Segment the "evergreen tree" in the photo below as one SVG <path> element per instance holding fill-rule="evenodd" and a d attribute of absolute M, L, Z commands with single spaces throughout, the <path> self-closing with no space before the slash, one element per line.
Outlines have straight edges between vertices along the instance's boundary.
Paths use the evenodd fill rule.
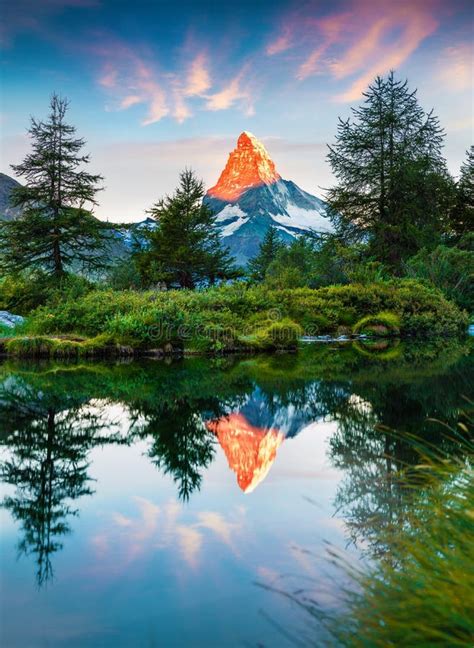
<path fill-rule="evenodd" d="M 147 212 L 156 220 L 157 228 L 146 232 L 147 244 L 145 249 L 136 253 L 137 264 L 145 281 L 150 283 L 160 281 L 164 282 L 169 286 L 178 286 L 184 288 L 194 288 L 197 284 L 206 282 L 212 284 L 218 279 L 234 278 L 237 273 L 228 249 L 222 246 L 216 226 L 216 218 L 212 211 L 202 201 L 205 192 L 203 182 L 197 179 L 193 171 L 187 169 L 181 173 L 179 186 L 173 195 L 160 200 Z"/>
<path fill-rule="evenodd" d="M 395 270 L 400 269 L 402 259 L 412 255 L 421 247 L 431 247 L 437 243 L 444 227 L 452 196 L 452 183 L 441 153 L 444 137 L 444 133 L 432 112 L 426 114 L 420 106 L 415 91 L 410 91 L 406 82 L 398 81 L 392 71 L 387 78 L 377 77 L 366 93 L 363 105 L 353 110 L 353 121 L 340 119 L 335 145 L 329 147 L 328 160 L 339 183 L 327 193 L 336 231 L 348 241 L 369 241 L 369 253 Z"/>
<path fill-rule="evenodd" d="M 249 261 L 248 266 L 248 270 L 250 278 L 256 281 L 263 281 L 270 264 L 276 259 L 278 252 L 285 246 L 278 234 L 278 230 L 272 225 L 267 231 L 262 242 L 259 247 L 259 252 L 254 258 Z"/>
<path fill-rule="evenodd" d="M 83 205 L 97 205 L 95 198 L 101 176 L 87 173 L 81 166 L 89 162 L 89 156 L 80 153 L 85 143 L 83 139 L 75 137 L 76 128 L 66 123 L 65 118 L 69 102 L 53 94 L 50 104 L 50 113 L 47 121 L 39 121 L 32 117 L 29 131 L 32 141 L 32 150 L 20 165 L 11 165 L 17 175 L 25 178 L 26 185 L 14 189 L 12 197 L 12 206 L 22 208 L 20 218 L 0 224 L 0 267 L 6 272 L 15 272 L 27 269 L 44 269 L 59 279 L 68 269 L 99 269 L 104 267 L 104 253 L 107 246 L 106 225 L 97 220 Z"/>
<path fill-rule="evenodd" d="M 474 145 L 466 153 L 467 157 L 461 168 L 460 177 L 456 186 L 456 197 L 454 206 L 450 215 L 449 232 L 457 241 L 470 233 L 474 232 Z"/>

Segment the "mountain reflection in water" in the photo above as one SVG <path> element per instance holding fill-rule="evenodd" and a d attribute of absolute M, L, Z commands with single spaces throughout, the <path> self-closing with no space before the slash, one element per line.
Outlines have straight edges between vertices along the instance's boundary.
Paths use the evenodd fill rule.
<path fill-rule="evenodd" d="M 95 498 L 101 496 L 102 483 L 93 479 L 96 458 L 102 455 L 112 471 L 117 450 L 125 454 L 138 446 L 158 475 L 168 476 L 180 501 L 188 505 L 194 521 L 188 526 L 176 521 L 187 511 L 178 503 L 147 500 L 137 485 L 140 475 L 126 468 L 120 473 L 123 484 L 130 483 L 131 497 L 141 512 L 141 521 L 122 511 L 115 512 L 108 530 L 94 530 L 93 545 L 105 565 L 112 541 L 127 540 L 131 543 L 119 560 L 131 560 L 148 532 L 153 547 L 179 547 L 188 568 L 197 569 L 197 551 L 207 551 L 204 529 L 222 539 L 236 557 L 241 555 L 231 535 L 242 527 L 242 516 L 258 510 L 262 521 L 246 543 L 268 555 L 268 532 L 277 525 L 283 537 L 289 515 L 293 520 L 285 542 L 298 542 L 309 533 L 312 508 L 301 497 L 314 498 L 308 467 L 311 457 L 298 457 L 299 439 L 309 438 L 323 422 L 331 432 L 319 458 L 339 476 L 326 518 L 328 530 L 338 514 L 345 537 L 376 555 L 388 549 L 377 544 L 378 529 L 402 523 L 412 495 L 391 478 L 400 466 L 416 460 L 411 447 L 387 432 L 389 428 L 423 435 L 433 443 L 448 444 L 442 429 L 427 418 L 455 424 L 474 380 L 473 364 L 468 341 L 436 345 L 412 346 L 401 344 L 394 350 L 323 347 L 306 347 L 297 355 L 257 356 L 248 358 L 190 359 L 168 365 L 154 361 L 108 364 L 40 364 L 7 362 L 0 365 L 0 430 L 3 507 L 13 521 L 18 555 L 30 556 L 35 566 L 35 582 L 41 586 L 52 579 L 57 555 L 73 540 L 84 510 L 90 510 Z M 222 458 L 232 471 L 214 493 L 212 480 L 199 510 L 192 506 L 207 479 L 217 479 L 211 467 Z M 255 579 L 254 566 L 230 569 L 223 557 L 219 563 L 225 578 L 250 583 Z M 274 566 L 258 567 L 259 573 L 277 573 L 288 547 L 274 547 Z M 269 518 L 271 492 L 279 492 L 280 519 Z M 253 496 L 240 503 L 234 478 L 242 491 Z M 13 567 L 8 569 L 11 587 L 17 587 Z M 296 480 L 306 478 L 304 489 Z M 294 518 L 292 508 L 301 512 Z"/>

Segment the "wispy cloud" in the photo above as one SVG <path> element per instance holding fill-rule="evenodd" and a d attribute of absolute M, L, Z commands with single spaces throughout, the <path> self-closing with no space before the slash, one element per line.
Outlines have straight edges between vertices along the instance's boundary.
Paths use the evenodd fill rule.
<path fill-rule="evenodd" d="M 184 89 L 184 94 L 187 96 L 202 96 L 212 87 L 207 58 L 204 53 L 199 53 L 191 63 L 188 70 L 186 85 Z"/>
<path fill-rule="evenodd" d="M 248 65 L 245 65 L 237 76 L 236 76 L 220 90 L 213 94 L 207 96 L 206 108 L 211 111 L 225 110 L 237 105 L 241 107 L 246 115 L 250 115 L 254 114 L 254 108 L 252 95 L 248 86 L 244 84 L 243 80 L 248 69 Z"/>
<path fill-rule="evenodd" d="M 438 72 L 437 76 L 439 80 L 445 87 L 455 91 L 461 91 L 467 89 L 472 88 L 473 84 L 474 70 L 474 48 L 472 43 L 464 42 L 444 49 L 437 66 Z"/>
<path fill-rule="evenodd" d="M 287 26 L 283 28 L 282 33 L 274 40 L 269 43 L 266 48 L 266 53 L 269 57 L 283 52 L 287 50 L 292 46 L 292 40 L 291 29 Z"/>
<path fill-rule="evenodd" d="M 146 126 L 159 121 L 166 116 L 172 116 L 179 124 L 193 116 L 195 112 L 201 110 L 212 111 L 238 109 L 248 115 L 254 114 L 252 95 L 244 79 L 249 68 L 248 64 L 244 65 L 238 74 L 214 92 L 212 90 L 215 82 L 219 88 L 219 82 L 212 81 L 208 56 L 205 52 L 200 52 L 182 65 L 182 70 L 163 70 L 156 61 L 152 63 L 145 57 L 123 43 L 114 43 L 109 46 L 103 44 L 96 50 L 103 59 L 102 68 L 97 81 L 114 99 L 116 109 L 126 109 L 141 104 L 147 106 L 148 111 L 141 124 Z"/>
<path fill-rule="evenodd" d="M 378 74 L 383 74 L 405 62 L 428 36 L 434 33 L 440 23 L 441 3 L 437 0 L 427 0 L 422 2 L 415 0 L 379 0 L 376 4 L 371 0 L 354 0 L 342 10 L 320 17 L 316 12 L 289 18 L 289 24 L 279 38 L 268 46 L 273 55 L 292 46 L 295 50 L 295 57 L 301 59 L 296 68 L 295 77 L 301 81 L 318 74 L 328 75 L 338 81 L 351 77 L 355 77 L 346 89 L 335 98 L 341 101 L 357 100 L 370 81 Z"/>
<path fill-rule="evenodd" d="M 164 85 L 159 78 L 159 72 L 141 56 L 123 43 L 102 43 L 99 47 L 94 48 L 97 54 L 102 57 L 104 61 L 98 79 L 98 83 L 111 94 L 115 101 L 116 109 L 124 110 L 141 103 L 147 106 L 147 114 L 142 120 L 142 125 L 148 125 L 159 121 L 170 112 L 167 102 L 167 98 Z"/>

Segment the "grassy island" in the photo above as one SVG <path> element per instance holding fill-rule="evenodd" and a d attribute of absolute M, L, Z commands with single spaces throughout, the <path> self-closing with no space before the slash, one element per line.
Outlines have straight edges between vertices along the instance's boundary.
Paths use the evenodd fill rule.
<path fill-rule="evenodd" d="M 14 336 L 3 338 L 2 349 L 5 354 L 21 356 L 78 356 L 193 353 L 205 354 L 296 349 L 301 337 L 327 335 L 344 339 L 354 335 L 439 337 L 457 335 L 464 332 L 468 317 L 438 291 L 411 280 L 393 282 L 338 286 L 316 289 L 308 288 L 273 290 L 241 283 L 201 290 L 139 291 L 116 291 L 108 289 L 93 289 L 79 296 L 58 294 L 46 304 L 32 311 L 25 324 L 16 331 Z"/>

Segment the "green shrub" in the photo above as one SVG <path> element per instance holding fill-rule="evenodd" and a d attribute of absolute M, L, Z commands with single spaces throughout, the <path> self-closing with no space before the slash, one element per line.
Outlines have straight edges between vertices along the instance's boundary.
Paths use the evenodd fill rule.
<path fill-rule="evenodd" d="M 360 319 L 353 328 L 353 334 L 368 334 L 377 336 L 392 335 L 398 335 L 400 332 L 401 321 L 399 316 L 395 313 L 386 311 L 387 312 L 381 312 L 375 315 L 368 315 Z"/>
<path fill-rule="evenodd" d="M 460 334 L 467 325 L 467 318 L 437 290 L 412 280 L 405 281 L 327 287 L 315 290 L 308 288 L 270 290 L 263 286 L 249 286 L 243 283 L 197 291 L 136 292 L 95 289 L 81 296 L 54 301 L 40 307 L 29 316 L 26 328 L 28 333 L 43 336 L 71 333 L 89 338 L 105 333 L 116 343 L 145 348 L 153 348 L 169 342 L 191 350 L 230 350 L 238 346 L 268 346 L 268 336 L 262 332 L 272 325 L 289 320 L 307 333 L 335 333 L 340 326 L 351 326 L 362 318 L 388 312 L 397 317 L 396 325 L 401 334 L 431 336 Z M 390 325 L 396 324 L 392 318 Z"/>
<path fill-rule="evenodd" d="M 286 317 L 284 320 L 272 323 L 268 327 L 257 333 L 257 335 L 261 341 L 263 347 L 267 349 L 285 349 L 296 348 L 299 340 L 303 333 L 302 327 Z"/>
<path fill-rule="evenodd" d="M 45 303 L 51 295 L 51 290 L 50 282 L 45 274 L 39 273 L 24 273 L 16 275 L 8 275 L 0 279 L 0 310 L 5 310 L 10 311 L 16 314 L 26 315 L 32 310 Z"/>
<path fill-rule="evenodd" d="M 85 340 L 51 338 L 44 336 L 20 336 L 13 338 L 6 343 L 6 349 L 9 355 L 20 357 L 75 358 L 85 356 L 90 356 L 99 355 L 105 353 L 110 346 L 110 339 L 107 335 L 103 335 Z"/>
<path fill-rule="evenodd" d="M 459 306 L 466 309 L 470 312 L 474 313 L 474 251 L 467 249 L 461 249 L 441 245 L 432 251 L 424 249 L 419 252 L 406 263 L 406 272 L 408 276 L 426 281 L 443 291 L 445 295 Z"/>
<path fill-rule="evenodd" d="M 2 324 L 0 324 L 0 338 L 7 337 L 9 337 L 12 333 L 12 329 L 9 327 Z"/>
<path fill-rule="evenodd" d="M 71 301 L 82 297 L 93 289 L 94 284 L 83 277 L 76 275 L 68 274 L 59 282 L 40 270 L 29 273 L 24 272 L 16 275 L 8 275 L 0 279 L 0 310 L 7 310 L 19 315 L 27 315 L 33 310 L 47 303 L 56 303 L 62 301 Z"/>

